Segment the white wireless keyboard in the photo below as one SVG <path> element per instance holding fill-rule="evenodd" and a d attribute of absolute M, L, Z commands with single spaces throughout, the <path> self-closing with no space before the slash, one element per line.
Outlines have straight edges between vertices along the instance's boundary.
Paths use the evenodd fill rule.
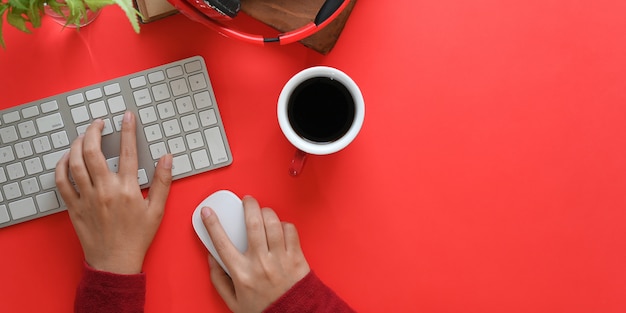
<path fill-rule="evenodd" d="M 65 210 L 65 206 L 55 185 L 55 169 L 57 161 L 69 150 L 71 142 L 86 130 L 87 126 L 97 117 L 106 123 L 102 135 L 102 149 L 111 171 L 117 171 L 122 117 L 126 110 L 134 112 L 137 118 L 138 172 L 138 182 L 142 189 L 150 186 L 157 160 L 166 153 L 173 154 L 173 180 L 201 173 L 226 166 L 232 163 L 232 156 L 203 57 L 197 56 L 153 68 L 0 111 L 0 228 L 5 227 Z"/>

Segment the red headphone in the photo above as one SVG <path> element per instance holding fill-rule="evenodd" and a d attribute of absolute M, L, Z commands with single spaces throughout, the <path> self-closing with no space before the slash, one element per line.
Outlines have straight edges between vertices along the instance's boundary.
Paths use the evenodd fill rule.
<path fill-rule="evenodd" d="M 236 16 L 240 9 L 240 0 L 168 0 L 168 2 L 189 18 L 217 31 L 223 35 L 242 40 L 246 42 L 262 45 L 266 43 L 277 42 L 282 45 L 299 41 L 312 35 L 322 29 L 339 16 L 347 6 L 350 0 L 326 0 L 318 12 L 313 21 L 295 30 L 280 34 L 276 37 L 272 38 L 266 38 L 262 36 L 245 33 L 227 27 L 218 21 L 229 21 Z"/>

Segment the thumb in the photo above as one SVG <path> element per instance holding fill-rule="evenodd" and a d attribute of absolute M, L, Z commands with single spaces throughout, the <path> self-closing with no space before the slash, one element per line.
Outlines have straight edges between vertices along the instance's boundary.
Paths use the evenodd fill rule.
<path fill-rule="evenodd" d="M 158 163 L 154 173 L 153 182 L 149 190 L 147 198 L 148 202 L 148 207 L 164 208 L 169 192 L 172 179 L 171 169 L 172 169 L 172 154 L 167 154 L 162 156 Z"/>
<path fill-rule="evenodd" d="M 208 259 L 209 257 L 210 277 L 211 281 L 218 294 L 222 297 L 224 301 L 232 311 L 237 303 L 235 289 L 233 283 L 231 279 L 218 263 L 213 256 L 209 252 Z"/>

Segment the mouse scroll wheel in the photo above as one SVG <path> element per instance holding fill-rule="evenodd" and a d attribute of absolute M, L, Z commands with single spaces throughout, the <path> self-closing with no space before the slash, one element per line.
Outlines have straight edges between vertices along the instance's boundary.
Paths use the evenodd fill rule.
<path fill-rule="evenodd" d="M 229 17 L 234 18 L 240 10 L 240 0 L 204 0 L 205 3 L 220 13 Z"/>

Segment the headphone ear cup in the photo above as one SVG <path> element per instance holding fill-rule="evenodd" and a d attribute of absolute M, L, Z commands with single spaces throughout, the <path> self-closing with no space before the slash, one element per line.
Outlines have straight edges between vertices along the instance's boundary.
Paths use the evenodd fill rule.
<path fill-rule="evenodd" d="M 240 10 L 240 0 L 204 0 L 205 3 L 220 13 L 230 18 L 234 18 Z"/>

